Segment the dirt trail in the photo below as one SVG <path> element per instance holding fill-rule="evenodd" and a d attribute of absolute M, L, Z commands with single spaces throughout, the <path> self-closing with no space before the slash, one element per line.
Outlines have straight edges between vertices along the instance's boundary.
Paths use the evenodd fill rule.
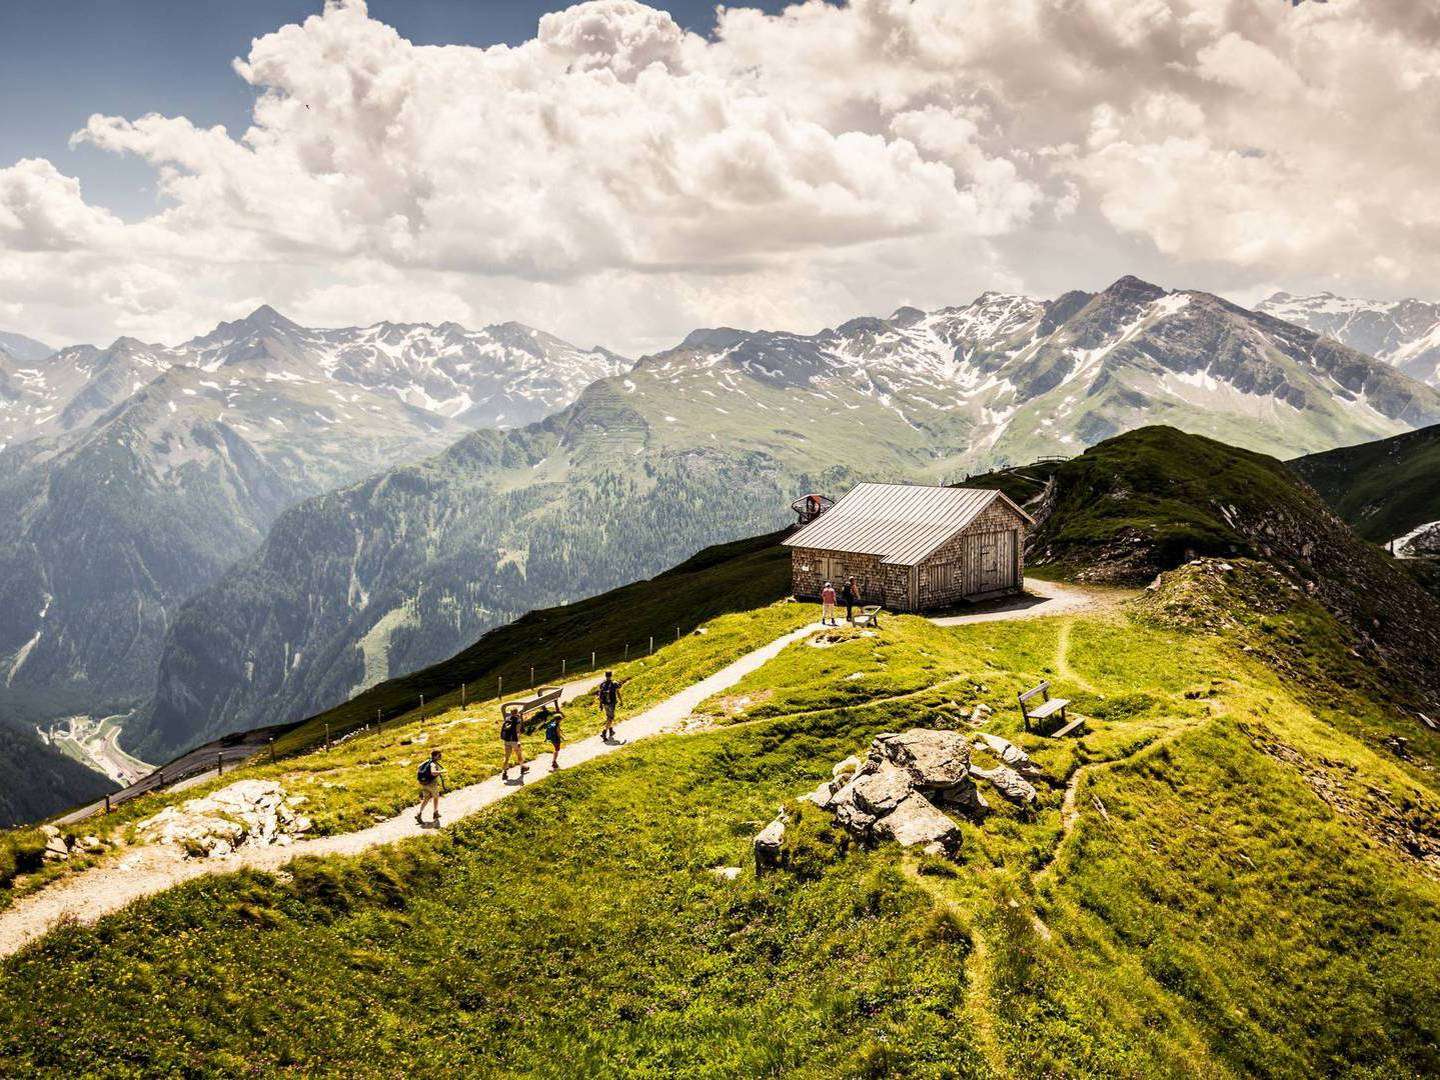
<path fill-rule="evenodd" d="M 930 620 L 939 626 L 959 626 L 973 623 L 1043 617 L 1111 609 L 1138 594 L 1136 590 L 1110 587 L 1084 586 L 1033 579 L 1025 580 L 1025 594 L 982 606 L 972 612 L 934 617 Z"/>
<path fill-rule="evenodd" d="M 242 848 L 231 856 L 211 860 L 189 859 L 169 845 L 145 845 L 114 863 L 90 869 L 18 901 L 0 914 L 0 957 L 12 955 L 66 919 L 88 924 L 132 902 L 196 878 L 244 869 L 276 870 L 301 855 L 357 854 L 371 847 L 429 833 L 434 827 L 417 825 L 412 808 L 362 831 L 300 841 L 288 847 Z M 817 623 L 781 636 L 642 713 L 616 724 L 618 741 L 605 742 L 597 735 L 569 745 L 562 752 L 563 769 L 571 768 L 620 749 L 623 745 L 677 728 L 702 700 L 731 686 L 779 654 L 784 648 L 821 628 Z M 446 823 L 464 818 L 549 776 L 548 755 L 532 763 L 528 783 L 506 782 L 498 776 L 444 795 L 442 809 Z M 569 686 L 576 695 L 592 688 L 598 680 L 586 680 Z"/>

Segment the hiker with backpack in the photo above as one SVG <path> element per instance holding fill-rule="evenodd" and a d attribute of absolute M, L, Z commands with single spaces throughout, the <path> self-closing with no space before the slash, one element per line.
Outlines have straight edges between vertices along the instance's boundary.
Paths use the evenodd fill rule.
<path fill-rule="evenodd" d="M 502 780 L 508 782 L 508 773 L 513 755 L 516 764 L 519 768 L 520 782 L 523 783 L 524 774 L 529 771 L 524 762 L 523 749 L 521 743 L 521 717 L 518 711 L 507 710 L 502 713 L 502 721 L 500 735 L 505 751 L 504 763 L 502 767 Z"/>
<path fill-rule="evenodd" d="M 440 797 L 444 771 L 441 763 L 442 751 L 434 748 L 430 754 L 429 758 L 422 762 L 417 771 L 417 778 L 421 793 L 419 808 L 415 816 L 416 823 L 423 826 L 423 813 L 427 803 L 433 803 L 433 812 L 432 823 L 438 826 L 440 822 Z"/>
<path fill-rule="evenodd" d="M 613 678 L 613 672 L 606 671 L 605 676 L 597 691 L 599 706 L 605 716 L 605 724 L 601 733 L 602 741 L 611 742 L 615 736 L 614 725 L 616 709 L 621 699 L 620 685 Z"/>
<path fill-rule="evenodd" d="M 835 614 L 835 609 L 837 597 L 833 583 L 826 581 L 821 592 L 822 603 L 822 625 L 836 625 Z"/>
<path fill-rule="evenodd" d="M 546 710 L 543 714 L 545 720 L 543 729 L 545 739 L 552 747 L 553 753 L 552 758 L 551 771 L 559 770 L 558 758 L 562 740 L 561 725 L 563 714 L 558 710 L 552 713 Z"/>

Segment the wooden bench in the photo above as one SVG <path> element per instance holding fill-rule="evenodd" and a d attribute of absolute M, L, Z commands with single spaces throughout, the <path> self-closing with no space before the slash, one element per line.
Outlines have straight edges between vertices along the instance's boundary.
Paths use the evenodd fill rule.
<path fill-rule="evenodd" d="M 877 628 L 879 627 L 878 617 L 882 610 L 881 606 L 877 605 L 869 605 L 863 607 L 859 615 L 854 618 L 854 625 L 868 625 Z"/>
<path fill-rule="evenodd" d="M 561 687 L 542 687 L 534 692 L 534 697 L 506 702 L 501 705 L 502 720 L 513 713 L 520 719 L 522 731 L 526 734 L 532 734 L 540 717 L 525 719 L 532 713 L 548 713 L 552 705 L 554 712 L 563 715 L 561 700 L 563 691 Z"/>
<path fill-rule="evenodd" d="M 1028 691 L 1017 694 L 1026 732 L 1039 729 L 1032 727 L 1032 721 L 1046 721 L 1058 714 L 1059 727 L 1051 732 L 1038 731 L 1056 738 L 1063 737 L 1079 730 L 1084 724 L 1083 718 L 1073 720 L 1067 719 L 1066 710 L 1069 703 L 1068 699 L 1049 697 L 1049 681 L 1043 681 Z M 1038 694 L 1042 697 L 1042 703 L 1032 708 L 1027 703 Z"/>

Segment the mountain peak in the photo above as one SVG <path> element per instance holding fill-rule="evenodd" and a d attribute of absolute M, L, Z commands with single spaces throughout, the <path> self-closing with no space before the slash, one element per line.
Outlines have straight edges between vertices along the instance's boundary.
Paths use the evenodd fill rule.
<path fill-rule="evenodd" d="M 1142 299 L 1157 299 L 1167 294 L 1167 290 L 1152 283 L 1147 282 L 1132 275 L 1125 275 L 1117 280 L 1104 290 L 1102 295 Z"/>
<path fill-rule="evenodd" d="M 258 328 L 269 327 L 294 328 L 298 325 L 286 318 L 268 304 L 263 304 L 241 321 L 242 325 Z"/>

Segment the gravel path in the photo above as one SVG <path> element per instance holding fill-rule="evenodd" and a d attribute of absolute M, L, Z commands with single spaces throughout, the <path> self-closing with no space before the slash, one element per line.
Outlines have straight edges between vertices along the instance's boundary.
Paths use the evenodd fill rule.
<path fill-rule="evenodd" d="M 245 869 L 275 870 L 301 855 L 357 854 L 371 847 L 433 832 L 433 826 L 416 825 L 413 806 L 396 816 L 361 831 L 300 841 L 286 847 L 242 848 L 230 856 L 212 860 L 187 858 L 171 845 L 147 845 L 136 849 L 113 864 L 102 865 L 26 897 L 0 913 L 0 957 L 12 955 L 67 919 L 88 924 L 134 901 L 199 877 Z M 616 724 L 617 741 L 605 742 L 597 735 L 564 747 L 560 756 L 565 770 L 610 753 L 628 743 L 678 728 L 702 700 L 731 686 L 779 654 L 785 648 L 820 628 L 818 622 L 787 634 L 747 654 L 712 675 L 640 714 Z M 464 818 L 524 788 L 513 776 L 509 783 L 497 776 L 444 795 L 442 802 L 443 820 L 448 823 Z M 540 782 L 549 774 L 548 753 L 532 763 L 526 784 Z M 599 683 L 598 676 L 566 685 L 566 700 L 583 695 Z"/>
<path fill-rule="evenodd" d="M 940 626 L 955 626 L 977 623 L 1072 614 L 1115 607 L 1137 594 L 1135 590 L 1119 588 L 1065 584 L 1030 578 L 1025 581 L 1025 592 L 1019 596 L 980 606 L 974 611 L 934 617 L 930 620 Z"/>

